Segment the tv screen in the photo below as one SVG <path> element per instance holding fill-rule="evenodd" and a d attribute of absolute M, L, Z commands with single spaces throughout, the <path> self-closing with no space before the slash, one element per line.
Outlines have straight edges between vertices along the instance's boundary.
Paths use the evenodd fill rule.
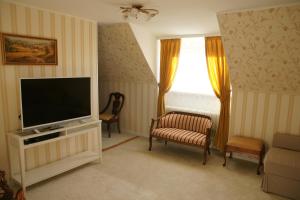
<path fill-rule="evenodd" d="M 91 116 L 91 102 L 90 81 L 90 77 L 81 77 L 79 78 L 52 78 L 30 79 L 20 79 L 20 87 L 21 87 L 22 129 L 26 129 L 49 125 L 64 122 L 68 120 L 73 120 Z"/>

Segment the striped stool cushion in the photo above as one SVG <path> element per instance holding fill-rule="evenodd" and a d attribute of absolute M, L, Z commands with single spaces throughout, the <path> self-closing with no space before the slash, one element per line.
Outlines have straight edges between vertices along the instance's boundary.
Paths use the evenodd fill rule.
<path fill-rule="evenodd" d="M 151 135 L 154 136 L 164 139 L 171 140 L 183 143 L 201 146 L 204 146 L 206 142 L 206 135 L 197 132 L 186 130 L 174 128 L 158 128 L 153 130 Z"/>
<path fill-rule="evenodd" d="M 206 134 L 207 128 L 211 128 L 212 124 L 211 120 L 207 118 L 183 114 L 179 114 L 173 113 L 175 114 L 169 114 L 161 118 L 158 124 L 157 128 L 171 128 L 182 129 L 195 132 L 202 133 Z"/>

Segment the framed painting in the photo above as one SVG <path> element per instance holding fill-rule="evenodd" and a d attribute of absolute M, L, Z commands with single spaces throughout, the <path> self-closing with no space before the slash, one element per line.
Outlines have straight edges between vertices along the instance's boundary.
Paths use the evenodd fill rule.
<path fill-rule="evenodd" d="M 3 64 L 6 65 L 57 65 L 57 39 L 52 39 L 37 37 L 27 36 L 12 34 L 2 33 L 2 46 Z"/>

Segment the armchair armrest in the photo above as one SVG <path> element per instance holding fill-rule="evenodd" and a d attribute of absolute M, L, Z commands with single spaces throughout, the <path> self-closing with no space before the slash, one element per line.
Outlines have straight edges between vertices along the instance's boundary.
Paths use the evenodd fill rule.
<path fill-rule="evenodd" d="M 298 135 L 285 134 L 281 133 L 276 133 L 273 138 L 273 147 L 276 147 L 288 149 L 296 151 L 300 151 L 300 136 Z"/>
<path fill-rule="evenodd" d="M 210 137 L 211 133 L 211 129 L 212 131 L 211 127 L 207 128 L 206 129 L 206 133 L 204 133 Z"/>
<path fill-rule="evenodd" d="M 157 119 L 152 118 L 151 120 L 150 133 L 150 135 L 152 131 L 154 128 L 154 124 L 156 128 L 159 122 L 162 117 L 166 116 L 166 114 L 163 115 L 160 115 L 162 116 L 155 118 Z"/>

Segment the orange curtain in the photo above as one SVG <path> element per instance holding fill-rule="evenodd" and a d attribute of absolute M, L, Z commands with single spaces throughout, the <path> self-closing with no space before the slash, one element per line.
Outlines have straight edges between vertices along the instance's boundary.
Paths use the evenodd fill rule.
<path fill-rule="evenodd" d="M 225 146 L 228 139 L 229 130 L 230 100 L 230 84 L 229 69 L 226 60 L 223 46 L 222 42 L 221 37 L 205 37 L 206 55 L 207 63 L 209 78 L 214 91 L 216 96 L 220 99 L 221 106 L 220 113 L 219 122 L 214 144 L 215 144 L 216 148 L 223 151 Z"/>
<path fill-rule="evenodd" d="M 166 40 L 161 40 L 160 63 L 160 78 L 159 91 L 157 109 L 157 115 L 160 116 L 164 114 L 165 112 L 165 103 L 164 99 L 165 95 L 170 89 L 172 85 L 174 79 L 178 64 L 180 47 L 181 41 L 180 39 L 164 39 Z"/>

